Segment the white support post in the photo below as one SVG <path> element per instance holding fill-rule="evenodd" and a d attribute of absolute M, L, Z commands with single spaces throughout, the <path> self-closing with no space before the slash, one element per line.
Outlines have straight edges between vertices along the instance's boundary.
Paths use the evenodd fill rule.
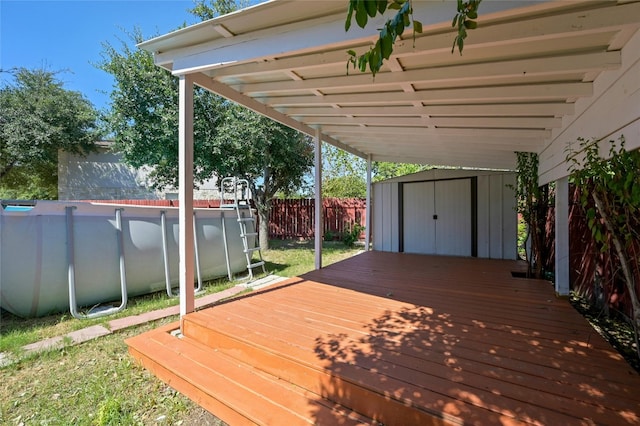
<path fill-rule="evenodd" d="M 179 82 L 179 268 L 180 290 L 180 313 L 181 317 L 195 310 L 194 297 L 194 246 L 193 217 L 193 102 L 193 79 L 188 75 L 181 75 Z"/>
<path fill-rule="evenodd" d="M 315 268 L 317 270 L 322 268 L 322 252 L 323 230 L 322 203 L 322 154 L 321 150 L 322 146 L 322 139 L 321 128 L 316 129 L 314 165 L 315 169 L 314 179 L 315 197 L 315 230 L 314 234 L 315 256 Z"/>
<path fill-rule="evenodd" d="M 371 157 L 370 153 L 367 157 L 366 196 L 365 229 L 365 251 L 370 251 L 370 239 L 372 226 L 371 217 L 372 219 L 371 208 L 371 193 L 372 185 L 371 181 L 372 175 L 372 164 Z"/>
<path fill-rule="evenodd" d="M 569 294 L 570 290 L 569 265 L 569 191 L 568 178 L 564 177 L 556 181 L 555 208 L 555 291 L 558 296 L 565 296 Z"/>

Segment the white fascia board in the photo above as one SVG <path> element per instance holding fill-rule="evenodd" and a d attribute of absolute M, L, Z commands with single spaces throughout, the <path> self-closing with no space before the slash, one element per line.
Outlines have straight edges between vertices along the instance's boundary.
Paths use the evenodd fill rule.
<path fill-rule="evenodd" d="M 266 60 L 293 52 L 302 52 L 316 48 L 321 45 L 343 44 L 361 39 L 366 43 L 368 39 L 373 39 L 377 34 L 375 28 L 381 25 L 380 18 L 373 22 L 364 30 L 356 26 L 346 33 L 344 29 L 344 16 L 340 14 L 284 25 L 226 39 L 220 39 L 175 51 L 170 51 L 156 55 L 156 63 L 160 64 L 173 62 L 173 74 L 182 74 L 211 69 L 222 64 Z"/>
<path fill-rule="evenodd" d="M 345 12 L 318 18 L 276 26 L 269 25 L 269 10 L 265 10 L 266 29 L 225 39 L 219 39 L 189 47 L 172 50 L 156 55 L 156 63 L 160 64 L 173 63 L 172 69 L 175 74 L 180 74 L 209 69 L 224 64 L 267 59 L 293 52 L 301 52 L 321 46 L 342 45 L 351 44 L 355 42 L 366 43 L 377 39 L 379 30 L 387 19 L 393 16 L 394 11 L 370 19 L 365 29 L 358 28 L 354 18 L 350 29 L 347 33 L 344 28 L 346 17 L 346 0 Z M 426 27 L 436 25 L 448 28 L 456 11 L 454 2 L 442 2 L 427 1 L 414 3 L 414 17 Z M 483 6 L 483 13 L 488 14 L 526 7 L 541 2 L 501 1 L 492 1 Z M 142 43 L 140 47 L 146 49 L 154 49 L 153 43 Z"/>

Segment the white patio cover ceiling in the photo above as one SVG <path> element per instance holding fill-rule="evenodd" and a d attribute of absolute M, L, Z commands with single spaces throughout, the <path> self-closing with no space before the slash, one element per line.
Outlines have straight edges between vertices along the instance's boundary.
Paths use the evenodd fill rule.
<path fill-rule="evenodd" d="M 343 31 L 348 0 L 328 1 L 275 0 L 173 32 L 142 43 L 140 47 L 154 53 L 156 63 L 178 75 L 193 74 L 196 84 L 315 137 L 319 127 L 325 141 L 371 160 L 501 169 L 515 169 L 515 151 L 539 152 L 551 142 L 553 131 L 573 121 L 574 103 L 580 98 L 593 96 L 593 82 L 604 72 L 621 67 L 621 49 L 640 27 L 640 1 L 574 1 L 538 2 L 485 0 L 480 7 L 479 28 L 470 32 L 462 55 L 451 50 L 455 34 L 451 27 L 455 1 L 414 1 L 415 18 L 423 23 L 424 31 L 413 40 L 410 30 L 395 46 L 393 55 L 376 78 L 353 69 L 347 74 L 347 49 L 363 52 L 377 40 L 377 30 L 387 17 L 374 19 L 363 31 L 354 24 L 349 32 Z"/>

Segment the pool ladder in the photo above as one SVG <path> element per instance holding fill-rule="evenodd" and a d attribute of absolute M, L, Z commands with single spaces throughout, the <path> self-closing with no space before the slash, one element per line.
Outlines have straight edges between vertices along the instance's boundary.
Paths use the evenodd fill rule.
<path fill-rule="evenodd" d="M 243 250 L 246 259 L 248 275 L 248 278 L 251 282 L 254 278 L 253 269 L 262 267 L 262 272 L 266 274 L 265 263 L 262 256 L 258 236 L 258 232 L 256 232 L 256 219 L 250 204 L 249 195 L 250 193 L 248 180 L 244 179 L 239 179 L 235 177 L 224 177 L 220 183 L 220 208 L 235 210 L 241 238 L 243 243 Z M 254 254 L 257 254 L 258 260 L 253 261 Z M 250 244 L 250 238 L 253 238 L 254 244 Z"/>

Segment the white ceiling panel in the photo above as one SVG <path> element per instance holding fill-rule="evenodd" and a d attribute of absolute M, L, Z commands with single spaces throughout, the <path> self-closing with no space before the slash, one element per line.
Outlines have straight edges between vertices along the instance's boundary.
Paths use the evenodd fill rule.
<path fill-rule="evenodd" d="M 377 38 L 376 29 L 381 21 L 378 17 L 364 30 L 356 28 L 344 33 L 347 0 L 316 2 L 277 0 L 224 16 L 142 43 L 141 47 L 155 53 L 156 63 L 178 74 L 193 74 L 197 84 L 313 136 L 319 127 L 325 141 L 362 156 L 377 160 L 441 165 L 514 169 L 516 151 L 539 151 L 565 119 L 572 117 L 576 100 L 591 97 L 599 75 L 622 67 L 620 51 L 640 26 L 640 1 L 486 1 L 480 6 L 479 28 L 470 32 L 462 55 L 450 52 L 455 35 L 450 26 L 456 3 L 436 1 L 414 1 L 416 13 L 425 25 L 423 34 L 414 39 L 408 34 L 396 43 L 393 56 L 375 78 L 352 69 L 347 73 L 348 48 L 363 53 Z"/>

